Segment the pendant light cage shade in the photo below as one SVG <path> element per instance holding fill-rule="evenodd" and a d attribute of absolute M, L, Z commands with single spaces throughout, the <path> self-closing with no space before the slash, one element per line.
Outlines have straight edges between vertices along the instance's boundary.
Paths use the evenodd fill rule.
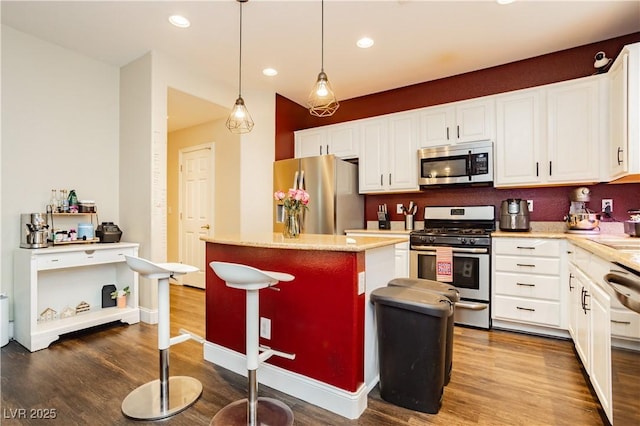
<path fill-rule="evenodd" d="M 240 134 L 249 132 L 254 128 L 254 123 L 245 105 L 242 97 L 240 96 L 236 101 L 231 113 L 226 122 L 226 127 L 233 133 Z"/>
<path fill-rule="evenodd" d="M 333 115 L 339 107 L 339 102 L 338 102 L 328 79 L 327 75 L 324 71 L 324 0 L 322 0 L 321 29 L 321 69 L 316 82 L 308 98 L 307 106 L 311 115 L 321 117 L 325 117 Z"/>
<path fill-rule="evenodd" d="M 247 0 L 237 0 L 240 4 L 239 35 L 239 78 L 238 76 L 239 93 L 231 112 L 226 122 L 226 126 L 230 132 L 237 134 L 248 133 L 253 129 L 254 123 L 247 109 L 241 94 L 242 72 L 242 3 L 249 1 Z"/>
<path fill-rule="evenodd" d="M 317 80 L 308 98 L 307 104 L 310 114 L 319 117 L 324 117 L 333 115 L 339 107 L 339 103 L 336 98 L 325 71 L 321 71 L 318 76 Z"/>

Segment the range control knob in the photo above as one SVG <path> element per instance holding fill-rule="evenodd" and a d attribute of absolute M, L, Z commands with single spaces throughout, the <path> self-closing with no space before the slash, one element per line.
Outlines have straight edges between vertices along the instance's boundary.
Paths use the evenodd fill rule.
<path fill-rule="evenodd" d="M 476 239 L 472 238 L 469 240 L 469 243 L 473 245 L 474 244 L 476 243 Z"/>
<path fill-rule="evenodd" d="M 462 244 L 466 244 L 467 243 L 467 239 L 465 237 L 461 237 L 460 240 L 460 241 Z"/>
<path fill-rule="evenodd" d="M 436 237 L 434 236 L 429 236 L 428 238 L 430 243 L 434 243 L 436 239 Z"/>

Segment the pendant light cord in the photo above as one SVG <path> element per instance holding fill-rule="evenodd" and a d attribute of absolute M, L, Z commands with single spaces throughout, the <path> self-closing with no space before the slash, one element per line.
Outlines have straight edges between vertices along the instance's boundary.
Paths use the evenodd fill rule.
<path fill-rule="evenodd" d="M 321 3 L 321 71 L 324 72 L 323 61 L 324 63 L 324 0 L 322 0 Z"/>
<path fill-rule="evenodd" d="M 239 24 L 240 22 L 239 29 L 239 79 L 238 77 L 239 85 L 239 97 L 241 97 L 241 88 L 242 80 L 241 82 L 242 70 L 242 6 L 243 2 L 241 0 L 240 3 L 240 19 Z"/>

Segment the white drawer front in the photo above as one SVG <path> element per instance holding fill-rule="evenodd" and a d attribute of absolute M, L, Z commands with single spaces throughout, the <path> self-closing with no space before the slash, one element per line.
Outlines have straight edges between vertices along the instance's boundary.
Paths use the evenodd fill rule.
<path fill-rule="evenodd" d="M 83 266 L 104 263 L 121 262 L 125 261 L 124 255 L 133 255 L 133 250 L 129 248 L 115 248 L 113 249 L 98 250 L 92 249 L 86 249 L 81 251 L 63 252 L 40 255 L 37 256 L 37 270 L 56 269 Z"/>
<path fill-rule="evenodd" d="M 560 260 L 557 258 L 542 258 L 518 256 L 509 256 L 499 255 L 495 257 L 495 265 L 496 271 L 511 272 L 537 274 L 541 274 L 558 275 L 560 272 Z"/>
<path fill-rule="evenodd" d="M 621 310 L 611 309 L 611 332 L 612 336 L 628 338 L 634 339 L 640 341 L 640 314 L 627 310 Z"/>
<path fill-rule="evenodd" d="M 561 322 L 561 311 L 559 302 L 554 302 L 538 300 L 534 300 L 505 296 L 496 296 L 493 303 L 493 314 L 496 319 L 516 320 L 522 322 L 528 322 L 548 326 L 559 327 Z"/>
<path fill-rule="evenodd" d="M 552 239 L 506 238 L 495 238 L 494 241 L 495 254 L 520 255 L 546 257 L 556 257 L 560 256 L 561 245 L 561 241 Z"/>
<path fill-rule="evenodd" d="M 561 291 L 560 277 L 556 276 L 543 276 L 527 274 L 520 274 L 501 272 L 497 272 L 494 286 L 496 294 L 529 298 L 544 299 L 554 301 L 560 301 Z"/>

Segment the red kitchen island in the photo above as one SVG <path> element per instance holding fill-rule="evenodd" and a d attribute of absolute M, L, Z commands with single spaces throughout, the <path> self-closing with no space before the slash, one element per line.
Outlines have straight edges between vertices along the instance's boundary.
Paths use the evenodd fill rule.
<path fill-rule="evenodd" d="M 303 234 L 297 239 L 284 239 L 281 234 L 262 234 L 206 237 L 206 263 L 220 261 L 244 264 L 260 269 L 285 272 L 296 276 L 293 281 L 280 283 L 275 288 L 260 290 L 260 317 L 270 321 L 270 338 L 260 337 L 260 344 L 281 351 L 296 354 L 294 361 L 274 356 L 260 366 L 257 373 L 258 382 L 351 419 L 358 418 L 367 406 L 367 394 L 378 382 L 377 349 L 373 307 L 369 300 L 370 293 L 376 288 L 385 286 L 394 277 L 395 261 L 394 245 L 406 239 Z M 207 266 L 206 277 L 206 341 L 203 352 L 205 360 L 246 376 L 245 347 L 245 291 L 227 287 Z"/>

